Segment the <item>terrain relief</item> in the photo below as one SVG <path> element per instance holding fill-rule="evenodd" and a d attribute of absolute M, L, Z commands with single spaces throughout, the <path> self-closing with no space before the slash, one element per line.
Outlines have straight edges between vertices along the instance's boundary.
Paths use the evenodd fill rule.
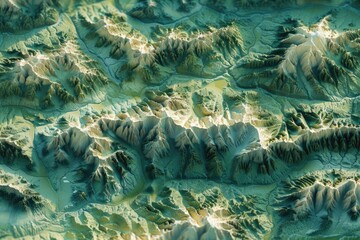
<path fill-rule="evenodd" d="M 360 239 L 360 0 L 58 0 L 0 0 L 0 239 L 143 239 L 221 240 L 226 239 Z"/>

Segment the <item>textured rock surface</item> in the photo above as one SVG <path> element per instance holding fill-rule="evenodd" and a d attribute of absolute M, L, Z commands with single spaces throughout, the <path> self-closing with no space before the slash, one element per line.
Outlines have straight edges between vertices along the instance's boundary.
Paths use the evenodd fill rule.
<path fill-rule="evenodd" d="M 9 239 L 269 239 L 359 239 L 360 187 L 359 163 L 360 135 L 360 1 L 334 0 L 330 1 L 284 0 L 269 1 L 257 0 L 133 0 L 112 1 L 91 0 L 1 0 L 0 8 L 0 238 Z"/>

